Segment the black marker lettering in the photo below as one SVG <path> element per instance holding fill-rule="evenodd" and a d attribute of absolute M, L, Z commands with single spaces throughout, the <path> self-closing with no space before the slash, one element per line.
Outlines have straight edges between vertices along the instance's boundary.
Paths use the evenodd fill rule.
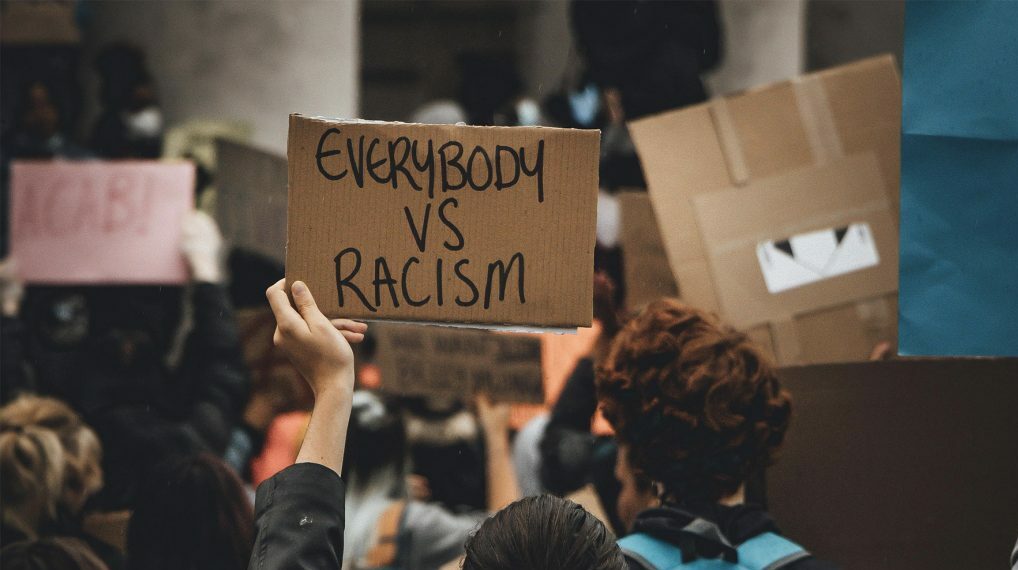
<path fill-rule="evenodd" d="M 463 301 L 457 294 L 456 301 L 457 305 L 465 307 L 473 306 L 477 301 L 479 297 L 479 291 L 471 279 L 461 272 L 461 266 L 469 264 L 469 259 L 462 259 L 454 265 L 454 270 L 458 278 L 470 288 L 472 292 L 472 296 L 469 301 Z"/>
<path fill-rule="evenodd" d="M 533 169 L 528 169 L 526 162 L 526 153 L 525 148 L 520 148 L 520 164 L 523 171 L 527 176 L 537 176 L 538 201 L 542 203 L 544 199 L 543 186 L 543 160 L 544 142 L 543 139 L 539 141 L 537 153 Z"/>
<path fill-rule="evenodd" d="M 493 176 L 491 160 L 487 152 L 480 146 L 476 146 L 469 157 L 467 165 L 468 171 L 468 180 L 471 187 L 476 191 L 484 191 L 490 186 Z M 483 183 L 476 183 L 474 179 L 475 167 L 475 158 L 479 155 L 483 157 L 483 163 L 486 170 L 486 177 Z"/>
<path fill-rule="evenodd" d="M 461 143 L 454 141 L 450 141 L 439 147 L 439 153 L 441 157 L 441 165 L 442 191 L 458 190 L 464 187 L 467 183 L 467 174 L 464 168 L 459 162 L 463 152 L 463 147 Z M 457 184 L 450 184 L 448 174 L 448 167 L 454 167 L 459 173 L 461 181 Z M 447 156 L 445 150 L 450 147 L 456 148 L 456 153 L 451 159 Z"/>
<path fill-rule="evenodd" d="M 429 202 L 426 206 L 422 230 L 418 231 L 411 212 L 409 206 L 404 207 L 404 212 L 409 226 L 419 251 L 423 253 L 426 247 L 426 238 L 430 215 L 431 203 Z"/>
<path fill-rule="evenodd" d="M 427 172 L 429 176 L 428 185 L 428 194 L 429 198 L 434 198 L 434 184 L 435 180 L 433 146 L 433 141 L 429 139 L 427 142 L 427 149 L 424 162 L 419 162 L 417 156 L 418 140 L 413 141 L 411 154 L 414 167 L 421 172 Z"/>
<path fill-rule="evenodd" d="M 398 189 L 398 178 L 397 173 L 402 172 L 410 186 L 419 192 L 421 189 L 405 166 L 411 151 L 411 143 L 408 137 L 402 136 L 388 144 L 389 154 L 389 158 L 391 166 L 391 173 L 390 177 L 393 189 Z M 401 143 L 403 146 L 403 153 L 398 162 L 395 156 L 395 150 Z"/>
<path fill-rule="evenodd" d="M 359 137 L 357 158 L 355 158 L 352 139 L 347 140 L 348 157 L 351 165 L 356 183 L 359 188 L 364 188 L 364 135 Z"/>
<path fill-rule="evenodd" d="M 440 219 L 455 236 L 458 242 L 457 244 L 451 244 L 447 240 L 443 244 L 448 250 L 453 251 L 461 250 L 464 246 L 464 237 L 456 225 L 449 220 L 445 213 L 446 206 L 451 204 L 453 208 L 458 208 L 458 201 L 454 198 L 448 198 L 441 203 L 438 210 L 438 215 Z"/>
<path fill-rule="evenodd" d="M 323 158 L 342 154 L 340 149 L 336 148 L 328 150 L 323 150 L 327 139 L 332 135 L 341 135 L 341 130 L 334 128 L 330 128 L 324 132 L 320 138 L 317 148 L 316 157 L 316 162 L 319 172 L 327 179 L 331 181 L 336 181 L 341 179 L 347 174 L 347 170 L 345 169 L 337 174 L 328 171 L 323 164 Z"/>
<path fill-rule="evenodd" d="M 349 287 L 365 307 L 372 312 L 377 311 L 374 307 L 370 305 L 367 299 L 359 288 L 354 284 L 351 281 L 358 272 L 361 264 L 361 254 L 356 248 L 350 247 L 341 251 L 334 259 L 338 298 L 338 303 L 341 308 L 345 306 L 343 287 Z M 353 255 L 354 259 L 354 265 L 352 270 L 347 276 L 342 276 L 342 258 L 348 253 Z"/>
<path fill-rule="evenodd" d="M 436 280 L 437 306 L 443 306 L 444 301 L 443 290 L 443 259 L 438 257 L 436 265 Z"/>
<path fill-rule="evenodd" d="M 428 302 L 432 297 L 429 295 L 420 300 L 415 300 L 411 297 L 407 286 L 409 270 L 412 264 L 421 262 L 417 257 L 410 257 L 404 265 L 401 278 L 401 285 L 403 297 L 407 304 L 416 307 L 422 306 Z"/>
<path fill-rule="evenodd" d="M 508 265 L 499 260 L 489 264 L 488 268 L 484 302 L 483 306 L 486 310 L 490 307 L 491 291 L 494 271 L 498 270 L 499 274 L 499 301 L 504 301 L 505 297 L 507 281 L 510 273 L 517 259 L 519 260 L 518 283 L 519 300 L 521 304 L 525 303 L 524 282 L 524 261 L 523 254 L 519 252 L 510 257 Z"/>
<path fill-rule="evenodd" d="M 372 157 L 374 149 L 380 142 L 378 138 L 374 138 L 369 145 L 367 152 L 367 169 L 370 177 L 380 184 L 386 184 L 392 176 L 395 176 L 390 164 L 389 176 L 384 177 L 380 177 L 375 174 L 375 169 L 387 162 L 387 158 L 383 156 L 383 158 L 376 162 L 372 161 Z"/>
<path fill-rule="evenodd" d="M 388 287 L 391 299 L 394 307 L 399 308 L 399 303 L 395 288 L 396 280 L 392 278 L 386 261 L 384 257 L 378 257 L 375 261 L 375 277 L 373 281 L 375 296 L 375 306 L 381 306 L 381 285 L 385 285 Z M 384 273 L 384 278 L 381 277 Z"/>
<path fill-rule="evenodd" d="M 519 156 L 513 148 L 507 146 L 497 145 L 495 155 L 496 181 L 495 186 L 498 191 L 512 186 L 519 180 L 520 172 Z M 503 178 L 502 153 L 508 153 L 512 158 L 512 163 L 514 171 L 513 177 L 509 182 L 505 182 Z"/>

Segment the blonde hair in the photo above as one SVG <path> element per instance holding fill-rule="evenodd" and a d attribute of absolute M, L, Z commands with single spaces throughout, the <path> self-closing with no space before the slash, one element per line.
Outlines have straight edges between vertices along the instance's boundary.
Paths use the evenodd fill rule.
<path fill-rule="evenodd" d="M 30 538 L 36 538 L 39 527 L 44 521 L 53 520 L 56 516 L 58 503 L 63 491 L 65 471 L 65 454 L 58 437 L 53 431 L 35 426 L 21 427 L 9 427 L 4 425 L 0 435 L 0 497 L 4 506 L 2 517 L 4 523 L 18 529 Z"/>
<path fill-rule="evenodd" d="M 0 429 L 7 430 L 35 427 L 49 430 L 56 435 L 64 453 L 64 474 L 59 498 L 75 511 L 87 497 L 97 492 L 103 485 L 102 460 L 102 448 L 96 433 L 66 403 L 53 398 L 30 395 L 22 395 L 0 409 Z"/>

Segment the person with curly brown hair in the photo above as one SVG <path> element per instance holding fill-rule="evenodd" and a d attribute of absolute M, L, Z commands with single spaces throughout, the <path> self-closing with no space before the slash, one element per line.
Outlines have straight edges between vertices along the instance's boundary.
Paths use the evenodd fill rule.
<path fill-rule="evenodd" d="M 745 503 L 745 484 L 772 463 L 782 443 L 791 415 L 791 397 L 781 386 L 768 359 L 743 334 L 721 324 L 713 315 L 666 298 L 650 304 L 618 333 L 596 374 L 600 406 L 615 430 L 619 446 L 618 475 L 623 487 L 619 505 L 646 489 L 639 481 L 651 481 L 661 505 L 638 513 L 632 525 L 633 534 L 619 540 L 631 569 L 692 568 L 698 559 L 731 568 L 809 570 L 833 567 L 815 559 L 802 547 L 780 536 L 779 528 L 762 507 Z"/>

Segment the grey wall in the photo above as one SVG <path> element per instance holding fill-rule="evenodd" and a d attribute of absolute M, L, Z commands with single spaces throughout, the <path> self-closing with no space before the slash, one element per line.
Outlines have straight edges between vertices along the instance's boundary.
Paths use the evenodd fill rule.
<path fill-rule="evenodd" d="M 235 1 L 231 0 L 155 2 L 127 2 L 100 0 L 88 2 L 93 17 L 83 36 L 87 64 L 100 46 L 114 40 L 128 40 L 144 49 L 157 84 L 168 127 L 190 118 L 234 119 L 251 124 L 254 144 L 285 153 L 288 114 L 292 112 L 330 116 L 352 117 L 358 114 L 359 22 L 359 3 L 354 1 L 284 0 Z M 86 88 L 91 95 L 86 111 L 95 112 L 95 74 L 86 74 Z"/>

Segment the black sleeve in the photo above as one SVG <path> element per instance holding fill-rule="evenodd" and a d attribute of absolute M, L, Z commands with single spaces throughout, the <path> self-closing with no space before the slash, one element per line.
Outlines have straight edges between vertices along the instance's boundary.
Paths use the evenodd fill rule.
<path fill-rule="evenodd" d="M 188 410 L 185 421 L 214 452 L 222 454 L 230 440 L 233 429 L 238 426 L 249 394 L 249 376 L 245 365 L 237 326 L 226 288 L 208 283 L 199 283 L 194 286 L 192 296 L 194 325 L 187 342 L 176 385 L 178 402 L 181 409 Z"/>
<path fill-rule="evenodd" d="M 33 390 L 23 349 L 23 337 L 25 333 L 25 329 L 21 321 L 15 317 L 0 316 L 0 402 L 5 403 L 13 399 L 20 393 Z"/>
<path fill-rule="evenodd" d="M 542 484 L 550 493 L 562 495 L 567 494 L 581 487 L 588 482 L 595 439 L 590 432 L 591 421 L 597 407 L 593 359 L 585 358 L 579 361 L 568 379 L 551 412 L 550 418 L 539 446 L 541 459 L 540 474 Z"/>
<path fill-rule="evenodd" d="M 340 569 L 342 564 L 343 551 L 345 487 L 339 476 L 329 468 L 315 463 L 299 463 L 289 467 L 264 482 L 258 489 L 255 502 L 256 538 L 248 570 L 321 569 Z"/>

